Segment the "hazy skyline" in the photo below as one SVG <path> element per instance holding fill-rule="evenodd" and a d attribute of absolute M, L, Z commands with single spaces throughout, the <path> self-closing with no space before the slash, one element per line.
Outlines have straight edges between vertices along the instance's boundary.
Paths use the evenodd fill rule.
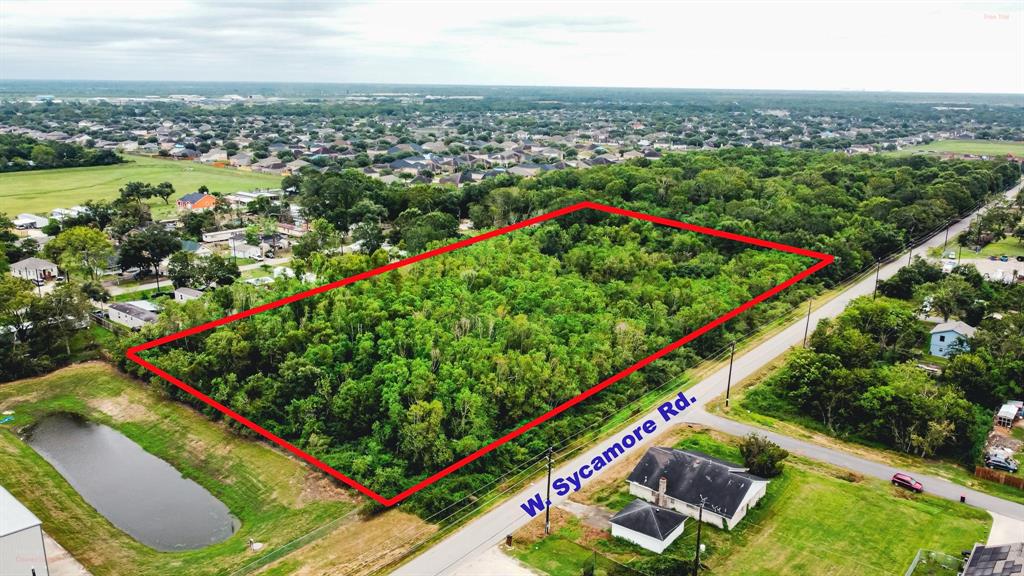
<path fill-rule="evenodd" d="M 91 1 L 87 2 L 4 0 L 0 5 L 0 73 L 4 78 L 53 79 L 340 82 L 594 86 L 692 88 L 1024 93 L 1024 3 L 872 2 L 709 3 L 401 2 L 361 3 L 311 2 Z"/>

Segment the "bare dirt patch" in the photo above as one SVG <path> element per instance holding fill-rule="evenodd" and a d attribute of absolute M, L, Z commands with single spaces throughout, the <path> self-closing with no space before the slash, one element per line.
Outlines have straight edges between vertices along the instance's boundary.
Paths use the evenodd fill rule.
<path fill-rule="evenodd" d="M 310 470 L 304 475 L 301 491 L 297 503 L 300 507 L 310 502 L 327 501 L 337 501 L 354 502 L 355 498 L 350 490 L 342 486 L 325 474 L 315 470 Z"/>
<path fill-rule="evenodd" d="M 86 402 L 90 407 L 107 415 L 119 422 L 144 422 L 156 420 L 156 416 L 148 409 L 144 406 L 134 402 L 126 395 L 122 395 L 116 396 L 90 399 Z"/>

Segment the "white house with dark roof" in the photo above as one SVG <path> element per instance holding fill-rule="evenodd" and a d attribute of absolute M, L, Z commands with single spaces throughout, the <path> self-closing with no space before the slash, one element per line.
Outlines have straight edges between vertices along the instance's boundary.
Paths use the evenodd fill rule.
<path fill-rule="evenodd" d="M 952 321 L 938 324 L 931 330 L 930 353 L 935 356 L 948 357 L 955 351 L 969 350 L 967 340 L 975 335 L 976 329 L 961 321 Z"/>
<path fill-rule="evenodd" d="M 41 521 L 19 501 L 0 485 L 0 575 L 9 576 L 50 576 L 45 552 Z"/>
<path fill-rule="evenodd" d="M 660 554 L 684 532 L 686 516 L 677 512 L 656 506 L 639 498 L 634 500 L 610 519 L 612 535 L 629 541 L 655 553 Z"/>
<path fill-rule="evenodd" d="M 630 493 L 659 507 L 669 509 L 693 518 L 698 518 L 702 501 L 704 506 L 703 521 L 727 530 L 736 526 L 746 514 L 765 494 L 769 481 L 748 473 L 746 468 L 696 451 L 674 449 L 663 447 L 650 448 L 627 478 Z"/>

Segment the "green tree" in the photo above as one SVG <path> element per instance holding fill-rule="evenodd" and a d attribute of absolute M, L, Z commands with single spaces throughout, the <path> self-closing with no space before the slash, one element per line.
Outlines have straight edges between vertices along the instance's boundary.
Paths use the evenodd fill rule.
<path fill-rule="evenodd" d="M 103 232 L 95 228 L 84 226 L 77 226 L 63 231 L 55 238 L 46 244 L 44 252 L 48 258 L 59 263 L 62 268 L 69 272 L 79 273 L 89 279 L 94 281 L 98 279 L 99 273 L 107 268 L 114 253 L 113 245 Z"/>

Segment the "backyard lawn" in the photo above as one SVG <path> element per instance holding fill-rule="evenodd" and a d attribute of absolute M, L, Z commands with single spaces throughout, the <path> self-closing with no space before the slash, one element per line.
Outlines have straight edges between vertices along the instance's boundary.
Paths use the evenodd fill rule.
<path fill-rule="evenodd" d="M 140 181 L 155 184 L 165 181 L 172 182 L 176 192 L 166 204 L 159 198 L 148 200 L 156 219 L 166 218 L 175 212 L 175 201 L 182 195 L 193 192 L 201 185 L 205 185 L 212 191 L 228 193 L 259 188 L 279 188 L 282 180 L 279 176 L 254 173 L 230 168 L 219 168 L 190 161 L 178 161 L 139 156 L 126 156 L 127 163 L 107 166 L 30 171 L 0 174 L 0 212 L 5 212 L 10 217 L 20 213 L 48 214 L 53 208 L 68 208 L 88 200 L 112 199 L 117 197 L 119 188 L 129 181 Z"/>
<path fill-rule="evenodd" d="M 707 547 L 703 560 L 712 574 L 744 576 L 834 575 L 839 576 L 898 574 L 907 569 L 920 547 L 955 555 L 986 537 L 992 520 L 985 512 L 926 495 L 912 495 L 878 480 L 868 479 L 818 462 L 790 456 L 783 475 L 773 480 L 763 501 L 749 513 L 737 529 L 727 532 L 705 525 L 702 540 Z M 578 519 L 561 511 L 553 539 L 541 539 L 541 531 L 531 524 L 519 533 L 512 554 L 533 567 L 555 576 L 577 574 L 594 556 L 588 549 L 598 550 L 598 565 L 616 562 L 654 575 L 678 573 L 678 562 L 692 561 L 696 542 L 696 524 L 689 520 L 683 535 L 659 557 L 625 541 L 611 538 L 609 534 L 581 524 Z M 608 479 L 577 495 L 579 500 L 617 510 L 630 499 L 623 480 L 634 462 L 628 461 L 609 471 Z M 680 448 L 697 449 L 717 457 L 742 462 L 735 445 L 737 439 L 706 431 L 683 430 L 671 443 Z"/>
<path fill-rule="evenodd" d="M 1013 237 L 1009 237 L 989 244 L 981 250 L 980 255 L 984 257 L 993 256 L 1000 256 L 1005 255 L 1011 258 L 1018 256 L 1024 256 L 1024 243 Z"/>
<path fill-rule="evenodd" d="M 200 575 L 229 573 L 319 526 L 345 515 L 361 502 L 303 464 L 259 442 L 235 434 L 196 411 L 165 399 L 161 394 L 118 373 L 107 364 L 96 362 L 69 367 L 44 377 L 0 384 L 0 410 L 14 410 L 14 421 L 0 426 L 0 466 L 4 471 L 1 483 L 43 521 L 43 528 L 97 576 L 112 574 L 156 575 L 161 574 Z M 18 436 L 17 431 L 48 414 L 58 412 L 75 413 L 115 428 L 147 451 L 163 459 L 210 491 L 242 522 L 239 530 L 225 541 L 200 549 L 180 552 L 159 552 L 144 546 L 116 528 L 80 497 L 59 473 Z M 246 550 L 249 537 L 266 545 L 261 553 Z M 355 514 L 350 521 L 359 524 Z"/>

